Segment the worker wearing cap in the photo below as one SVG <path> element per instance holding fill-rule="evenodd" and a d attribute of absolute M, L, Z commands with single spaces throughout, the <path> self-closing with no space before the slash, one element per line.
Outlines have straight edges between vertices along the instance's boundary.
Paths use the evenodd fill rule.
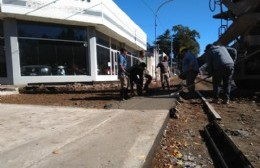
<path fill-rule="evenodd" d="M 181 47 L 179 51 L 180 55 L 182 59 L 182 72 L 184 75 L 182 76 L 185 76 L 186 84 L 188 88 L 188 93 L 187 98 L 190 99 L 195 98 L 195 80 L 199 72 L 199 67 L 198 62 L 194 54 L 190 51 L 188 47 Z"/>

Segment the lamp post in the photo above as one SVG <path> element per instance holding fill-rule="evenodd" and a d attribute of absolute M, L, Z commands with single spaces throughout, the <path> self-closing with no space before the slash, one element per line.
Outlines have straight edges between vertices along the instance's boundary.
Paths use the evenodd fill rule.
<path fill-rule="evenodd" d="M 173 51 L 173 36 L 171 39 L 171 46 L 170 59 L 170 76 L 172 77 L 173 76 L 172 71 L 172 64 L 174 56 Z"/>
<path fill-rule="evenodd" d="M 155 63 L 155 80 L 157 80 L 157 75 L 156 71 L 157 61 L 158 57 L 157 59 L 157 52 L 158 54 L 157 47 L 158 47 L 157 44 L 157 33 L 156 35 L 157 29 L 157 17 L 158 13 L 161 8 L 161 7 L 170 2 L 174 0 L 168 0 L 166 1 L 161 4 L 160 4 L 155 13 L 155 49 L 154 53 Z"/>

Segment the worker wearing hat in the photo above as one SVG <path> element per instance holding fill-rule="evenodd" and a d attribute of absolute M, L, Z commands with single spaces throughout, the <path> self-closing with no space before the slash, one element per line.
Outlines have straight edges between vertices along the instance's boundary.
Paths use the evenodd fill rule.
<path fill-rule="evenodd" d="M 183 51 L 188 50 L 188 48 L 184 46 L 182 46 L 181 48 L 180 46 L 179 53 L 180 55 Z"/>
<path fill-rule="evenodd" d="M 195 80 L 199 72 L 199 67 L 198 62 L 195 56 L 190 50 L 188 47 L 184 46 L 180 47 L 179 53 L 182 59 L 182 73 L 186 82 L 187 87 L 188 85 L 188 91 L 187 98 L 190 99 L 195 98 L 196 94 L 195 93 Z"/>

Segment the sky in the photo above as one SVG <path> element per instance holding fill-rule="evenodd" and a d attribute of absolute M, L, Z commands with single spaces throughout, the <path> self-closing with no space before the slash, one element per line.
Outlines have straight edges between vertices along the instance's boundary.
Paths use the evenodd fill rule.
<path fill-rule="evenodd" d="M 157 13 L 157 19 L 156 36 L 162 35 L 165 31 L 167 29 L 171 30 L 173 26 L 178 25 L 182 25 L 190 28 L 190 30 L 196 30 L 200 34 L 200 38 L 196 40 L 200 43 L 200 53 L 199 55 L 203 54 L 204 49 L 207 44 L 215 42 L 218 38 L 218 30 L 221 25 L 221 21 L 218 19 L 213 19 L 213 15 L 214 15 L 220 12 L 220 8 L 218 5 L 213 13 L 209 7 L 209 1 L 213 2 L 215 0 L 174 0 L 163 4 Z M 155 40 L 155 14 L 160 5 L 168 0 L 115 0 L 113 1 L 144 31 L 147 35 L 147 42 L 152 45 Z M 173 34 L 172 30 L 171 32 Z"/>

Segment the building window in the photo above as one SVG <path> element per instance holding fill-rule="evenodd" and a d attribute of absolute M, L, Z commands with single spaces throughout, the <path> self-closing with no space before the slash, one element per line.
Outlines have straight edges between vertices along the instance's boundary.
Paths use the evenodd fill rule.
<path fill-rule="evenodd" d="M 112 62 L 113 58 L 111 58 L 110 51 L 110 38 L 102 33 L 100 32 L 96 32 L 97 54 L 97 74 L 100 75 L 113 75 L 114 68 L 113 67 L 114 64 Z"/>
<path fill-rule="evenodd" d="M 48 24 L 40 24 L 38 25 L 34 23 L 32 24 L 23 22 L 18 24 L 18 32 L 19 36 L 18 38 L 20 55 L 21 75 L 25 76 L 58 75 L 62 76 L 65 75 L 90 75 L 89 61 L 88 50 L 88 45 L 86 45 L 87 36 L 87 32 L 84 28 L 74 27 L 68 27 L 57 25 L 52 26 Z"/>
<path fill-rule="evenodd" d="M 111 72 L 111 68 L 110 53 L 110 49 L 100 46 L 97 46 L 97 64 L 98 70 L 97 68 L 98 75 L 109 75 L 113 74 Z"/>
<path fill-rule="evenodd" d="M 99 75 L 117 75 L 118 71 L 118 56 L 120 47 L 120 43 L 116 39 L 110 38 L 100 32 L 97 32 L 97 68 L 98 66 L 97 73 Z M 138 61 L 138 59 L 135 52 L 129 52 L 127 58 L 127 69 L 128 69 Z M 128 49 L 130 49 L 130 51 L 134 51 L 133 49 L 127 46 L 125 47 Z"/>
<path fill-rule="evenodd" d="M 7 77 L 6 63 L 5 52 L 4 48 L 5 48 L 4 38 L 3 27 L 3 23 L 4 22 L 0 21 L 0 77 Z"/>
<path fill-rule="evenodd" d="M 2 38 L 0 38 L 0 77 L 7 77 L 6 62 L 5 54 L 4 45 L 4 39 Z"/>
<path fill-rule="evenodd" d="M 107 47 L 110 47 L 109 41 L 109 37 L 103 34 L 104 33 L 97 32 L 97 44 Z"/>
<path fill-rule="evenodd" d="M 111 48 L 115 50 L 119 50 L 120 48 L 119 47 L 120 45 L 118 41 L 114 39 L 111 39 Z"/>
<path fill-rule="evenodd" d="M 118 52 L 115 50 L 111 50 L 111 54 L 112 66 L 112 75 L 117 75 L 118 73 Z"/>
<path fill-rule="evenodd" d="M 87 41 L 87 30 L 86 32 L 85 28 L 79 27 L 67 26 L 63 25 L 49 24 L 25 22 L 19 22 L 18 25 L 18 36 L 21 37 L 26 37 L 46 39 L 66 40 L 79 41 Z"/>

